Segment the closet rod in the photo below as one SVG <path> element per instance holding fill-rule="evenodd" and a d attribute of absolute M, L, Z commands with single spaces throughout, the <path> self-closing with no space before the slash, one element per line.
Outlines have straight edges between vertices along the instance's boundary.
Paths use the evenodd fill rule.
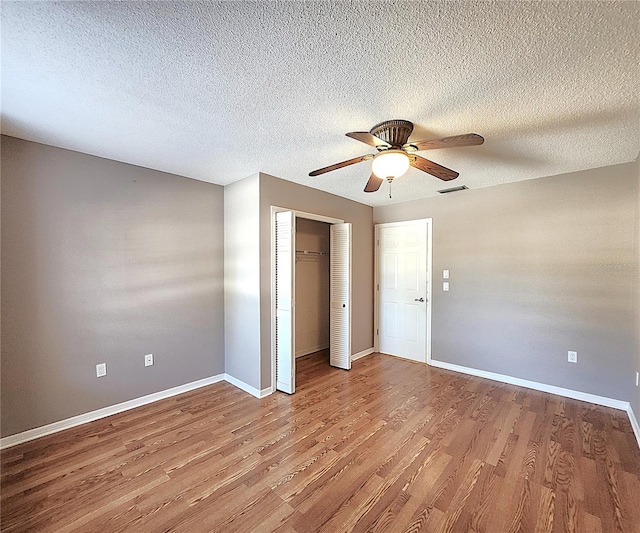
<path fill-rule="evenodd" d="M 296 250 L 296 253 L 299 253 L 307 255 L 327 255 L 327 252 L 316 251 L 302 250 Z"/>

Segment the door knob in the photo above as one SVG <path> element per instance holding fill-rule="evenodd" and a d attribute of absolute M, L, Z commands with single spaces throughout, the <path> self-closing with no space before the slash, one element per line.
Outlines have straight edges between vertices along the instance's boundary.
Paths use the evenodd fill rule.
<path fill-rule="evenodd" d="M 422 302 L 426 301 L 422 297 L 418 299 L 414 299 L 414 301 L 418 302 Z"/>

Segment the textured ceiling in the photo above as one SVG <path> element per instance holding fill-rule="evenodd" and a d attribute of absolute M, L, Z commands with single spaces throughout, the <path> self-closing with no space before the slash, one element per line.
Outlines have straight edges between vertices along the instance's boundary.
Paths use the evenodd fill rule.
<path fill-rule="evenodd" d="M 640 150 L 639 83 L 640 2 L 497 2 L 477 1 L 445 2 L 2 2 L 2 133 L 224 185 L 261 171 L 374 206 L 433 195 L 438 189 L 463 184 L 475 188 L 632 161 Z M 394 183 L 391 201 L 386 183 L 373 195 L 362 191 L 371 171 L 368 161 L 312 179 L 308 171 L 375 150 L 343 135 L 350 131 L 366 131 L 381 120 L 405 118 L 416 125 L 412 139 L 426 139 L 475 132 L 486 137 L 484 146 L 420 152 L 424 156 L 460 172 L 460 177 L 447 184 L 414 169 Z"/>

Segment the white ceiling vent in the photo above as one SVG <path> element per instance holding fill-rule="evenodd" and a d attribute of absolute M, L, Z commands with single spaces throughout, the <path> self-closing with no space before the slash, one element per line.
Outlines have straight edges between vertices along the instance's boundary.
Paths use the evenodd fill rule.
<path fill-rule="evenodd" d="M 443 194 L 455 192 L 469 189 L 466 185 L 462 185 L 456 187 L 439 190 L 436 192 Z"/>

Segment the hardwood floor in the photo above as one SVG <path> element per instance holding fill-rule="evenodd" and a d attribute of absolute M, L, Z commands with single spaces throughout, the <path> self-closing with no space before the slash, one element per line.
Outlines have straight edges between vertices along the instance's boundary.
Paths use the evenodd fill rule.
<path fill-rule="evenodd" d="M 4 450 L 1 456 L 1 528 L 3 532 L 129 531 L 134 532 L 272 532 L 293 533 L 354 531 L 397 532 L 640 532 L 640 453 L 627 417 L 623 412 L 375 354 L 354 362 L 351 373 L 330 368 L 320 354 L 299 359 L 298 390 L 294 396 L 276 393 L 260 401 L 224 382 Z"/>

